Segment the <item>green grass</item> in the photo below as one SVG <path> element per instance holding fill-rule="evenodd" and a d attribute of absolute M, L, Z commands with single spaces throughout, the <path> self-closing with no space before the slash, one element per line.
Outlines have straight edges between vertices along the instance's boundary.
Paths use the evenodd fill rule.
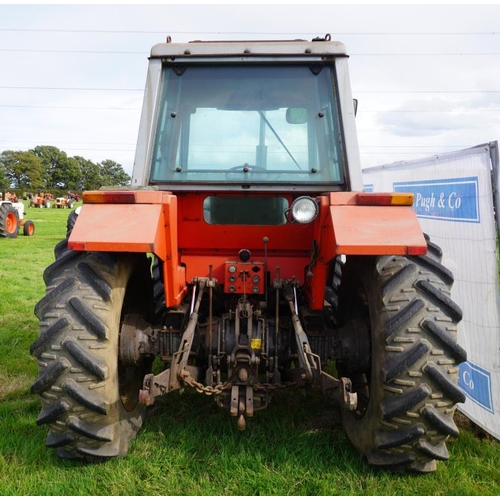
<path fill-rule="evenodd" d="M 33 312 L 34 304 L 44 296 L 43 271 L 53 260 L 53 247 L 65 234 L 67 210 L 27 209 L 27 218 L 35 220 L 36 232 L 32 238 L 20 236 L 13 240 L 0 239 L 0 459 L 0 495 L 343 495 L 500 495 L 500 443 L 487 438 L 465 419 L 461 419 L 462 434 L 449 444 L 450 460 L 439 464 L 437 473 L 426 475 L 398 475 L 368 467 L 353 449 L 342 429 L 337 411 L 331 402 L 321 396 L 304 395 L 301 391 L 277 394 L 268 409 L 257 413 L 247 424 L 247 430 L 242 433 L 236 430 L 236 422 L 207 396 L 189 392 L 169 395 L 150 409 L 147 421 L 132 444 L 128 456 L 106 462 L 91 464 L 59 460 L 44 444 L 47 430 L 34 424 L 41 405 L 36 397 L 30 394 L 29 389 L 37 374 L 36 362 L 29 354 L 29 346 L 37 338 L 38 324 Z"/>

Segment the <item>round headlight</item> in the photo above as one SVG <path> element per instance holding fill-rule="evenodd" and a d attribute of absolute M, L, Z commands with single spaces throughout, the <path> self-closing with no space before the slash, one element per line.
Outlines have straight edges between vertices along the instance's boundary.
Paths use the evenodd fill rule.
<path fill-rule="evenodd" d="M 315 199 L 305 196 L 303 196 L 296 199 L 293 203 L 291 209 L 292 216 L 294 221 L 301 223 L 308 223 L 314 220 L 318 213 L 318 205 Z"/>

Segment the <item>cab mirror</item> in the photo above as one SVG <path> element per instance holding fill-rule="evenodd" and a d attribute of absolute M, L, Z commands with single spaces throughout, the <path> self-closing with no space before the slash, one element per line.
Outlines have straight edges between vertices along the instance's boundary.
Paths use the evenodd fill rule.
<path fill-rule="evenodd" d="M 287 123 L 294 124 L 302 124 L 307 123 L 307 108 L 288 108 L 286 112 L 286 119 Z"/>

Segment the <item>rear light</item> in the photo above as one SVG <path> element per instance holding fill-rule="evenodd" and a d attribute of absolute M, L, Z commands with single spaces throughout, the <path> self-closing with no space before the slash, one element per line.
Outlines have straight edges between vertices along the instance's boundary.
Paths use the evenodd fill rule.
<path fill-rule="evenodd" d="M 356 204 L 359 205 L 368 205 L 366 206 L 375 205 L 386 206 L 390 205 L 407 206 L 413 206 L 414 198 L 414 193 L 358 193 L 356 196 Z"/>
<path fill-rule="evenodd" d="M 107 203 L 112 204 L 131 204 L 136 203 L 136 192 L 118 191 L 87 191 L 83 193 L 82 198 L 84 203 L 95 204 L 103 204 Z"/>

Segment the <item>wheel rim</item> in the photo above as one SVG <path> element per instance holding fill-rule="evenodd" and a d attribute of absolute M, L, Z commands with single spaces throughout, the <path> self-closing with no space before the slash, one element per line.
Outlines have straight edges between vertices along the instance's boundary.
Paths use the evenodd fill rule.
<path fill-rule="evenodd" d="M 10 234 L 14 233 L 17 226 L 17 219 L 14 213 L 10 212 L 12 213 L 7 214 L 6 221 L 6 229 L 9 234 Z"/>
<path fill-rule="evenodd" d="M 139 391 L 142 387 L 142 382 L 144 377 L 147 373 L 144 366 L 144 360 L 136 358 L 135 347 L 135 342 L 136 328 L 130 328 L 123 321 L 120 329 L 118 363 L 118 379 L 120 399 L 122 404 L 126 411 L 133 411 L 139 401 L 138 397 Z"/>

